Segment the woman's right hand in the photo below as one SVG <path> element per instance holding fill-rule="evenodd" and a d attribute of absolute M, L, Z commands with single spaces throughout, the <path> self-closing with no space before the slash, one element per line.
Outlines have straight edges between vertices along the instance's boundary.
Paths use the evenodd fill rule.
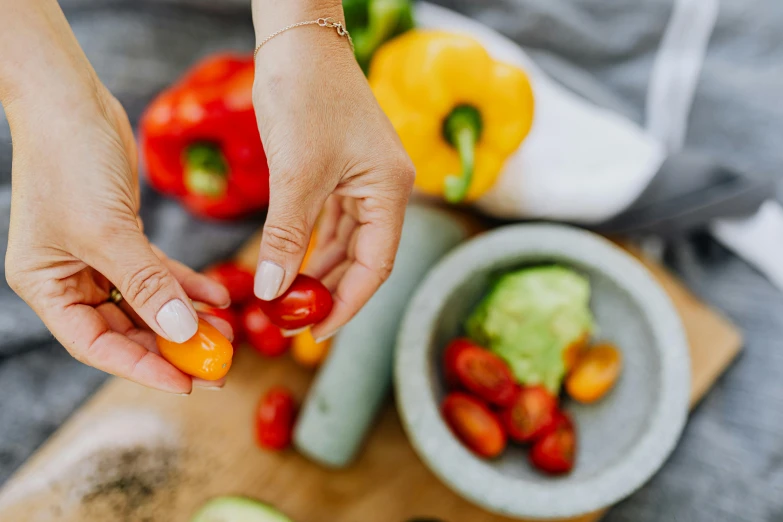
<path fill-rule="evenodd" d="M 29 304 L 55 336 L 76 359 L 97 368 L 147 386 L 174 393 L 190 393 L 194 381 L 156 354 L 155 333 L 179 343 L 191 337 L 197 331 L 197 316 L 190 299 L 218 307 L 229 305 L 228 292 L 223 286 L 162 255 L 149 244 L 138 218 L 139 196 L 134 136 L 124 110 L 102 85 L 77 44 L 58 8 L 56 13 L 49 12 L 39 40 L 49 43 L 37 65 L 24 65 L 17 78 L 9 78 L 8 68 L 0 67 L 0 95 L 11 128 L 13 147 L 11 216 L 5 274 L 10 286 Z M 120 290 L 125 301 L 118 304 L 108 301 L 111 286 Z M 216 318 L 213 323 L 230 336 L 230 326 Z M 27 55 L 34 61 L 41 50 L 33 48 Z"/>

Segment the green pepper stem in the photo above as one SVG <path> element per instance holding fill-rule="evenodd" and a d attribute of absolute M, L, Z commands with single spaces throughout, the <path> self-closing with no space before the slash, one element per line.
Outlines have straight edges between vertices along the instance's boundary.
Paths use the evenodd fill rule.
<path fill-rule="evenodd" d="M 444 122 L 444 137 L 457 150 L 461 165 L 461 173 L 457 175 L 448 175 L 445 180 L 444 191 L 445 199 L 451 203 L 459 203 L 463 201 L 469 191 L 475 168 L 475 157 L 476 147 L 480 137 L 482 124 L 480 113 L 472 106 L 457 106 L 449 115 Z"/>
<path fill-rule="evenodd" d="M 369 61 L 376 50 L 395 33 L 402 20 L 410 16 L 410 0 L 370 0 L 368 4 L 368 18 L 366 28 L 354 31 L 354 47 L 357 60 L 365 71 L 369 65 Z"/>
<path fill-rule="evenodd" d="M 218 145 L 211 143 L 194 143 L 187 147 L 184 153 L 184 181 L 187 188 L 191 193 L 217 198 L 223 196 L 227 189 L 228 179 L 228 165 Z"/>

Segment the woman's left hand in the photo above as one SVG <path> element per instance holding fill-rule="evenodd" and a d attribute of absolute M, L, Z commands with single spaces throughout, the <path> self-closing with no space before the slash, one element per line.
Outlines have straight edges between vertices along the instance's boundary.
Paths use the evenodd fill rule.
<path fill-rule="evenodd" d="M 266 43 L 257 54 L 254 104 L 270 170 L 270 207 L 264 230 L 254 290 L 259 299 L 271 300 L 287 289 L 299 271 L 315 223 L 321 213 L 315 247 L 306 272 L 322 280 L 332 292 L 336 304 L 330 316 L 312 329 L 316 339 L 328 337 L 354 316 L 391 273 L 400 238 L 405 208 L 413 185 L 414 169 L 395 131 L 377 103 L 347 41 L 332 29 L 311 25 L 288 30 Z M 293 0 L 289 1 L 254 0 L 254 17 L 258 42 L 289 23 L 327 17 L 344 21 L 340 0 Z"/>

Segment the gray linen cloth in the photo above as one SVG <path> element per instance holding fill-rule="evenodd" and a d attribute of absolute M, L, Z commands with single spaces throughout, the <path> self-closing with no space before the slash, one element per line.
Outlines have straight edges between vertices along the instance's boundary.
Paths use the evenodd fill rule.
<path fill-rule="evenodd" d="M 649 484 L 610 512 L 607 521 L 783 521 L 783 327 L 783 295 L 758 274 L 704 234 L 696 233 L 670 241 L 665 260 L 696 293 L 726 314 L 745 330 L 746 351 L 695 411 L 672 458 Z M 673 7 L 670 0 L 440 0 L 435 2 L 477 18 L 520 43 L 549 74 L 587 98 L 642 123 L 651 65 Z M 783 5 L 779 0 L 722 0 L 691 114 L 686 142 L 689 150 L 706 155 L 734 169 L 775 180 L 780 200 L 783 155 Z M 61 0 L 63 8 L 100 77 L 125 106 L 134 125 L 148 100 L 200 57 L 220 49 L 252 49 L 253 39 L 247 0 Z M 104 380 L 105 376 L 72 360 L 25 305 L 3 283 L 0 287 L 0 482 L 4 481 Z M 177 205 L 144 188 L 142 214 L 150 238 L 172 256 L 198 268 L 231 253 L 261 222 L 226 225 L 202 222 L 187 216 Z M 0 212 L 3 245 L 7 240 L 10 191 L 11 143 L 6 123 L 0 127 Z"/>

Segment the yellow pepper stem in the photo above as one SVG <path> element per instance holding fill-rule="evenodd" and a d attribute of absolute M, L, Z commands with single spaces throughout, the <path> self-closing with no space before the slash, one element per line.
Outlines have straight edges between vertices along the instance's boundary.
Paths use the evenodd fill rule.
<path fill-rule="evenodd" d="M 208 143 L 196 143 L 189 146 L 184 153 L 184 182 L 190 192 L 211 197 L 220 197 L 225 193 L 227 186 L 228 165 L 220 149 L 216 144 Z"/>
<path fill-rule="evenodd" d="M 444 191 L 444 198 L 451 203 L 459 203 L 463 201 L 469 191 L 475 167 L 475 150 L 481 134 L 482 125 L 481 116 L 478 110 L 473 107 L 463 105 L 455 108 L 445 120 L 443 130 L 445 139 L 456 149 L 459 155 L 461 164 L 461 173 L 457 175 L 448 175 L 445 180 Z"/>

